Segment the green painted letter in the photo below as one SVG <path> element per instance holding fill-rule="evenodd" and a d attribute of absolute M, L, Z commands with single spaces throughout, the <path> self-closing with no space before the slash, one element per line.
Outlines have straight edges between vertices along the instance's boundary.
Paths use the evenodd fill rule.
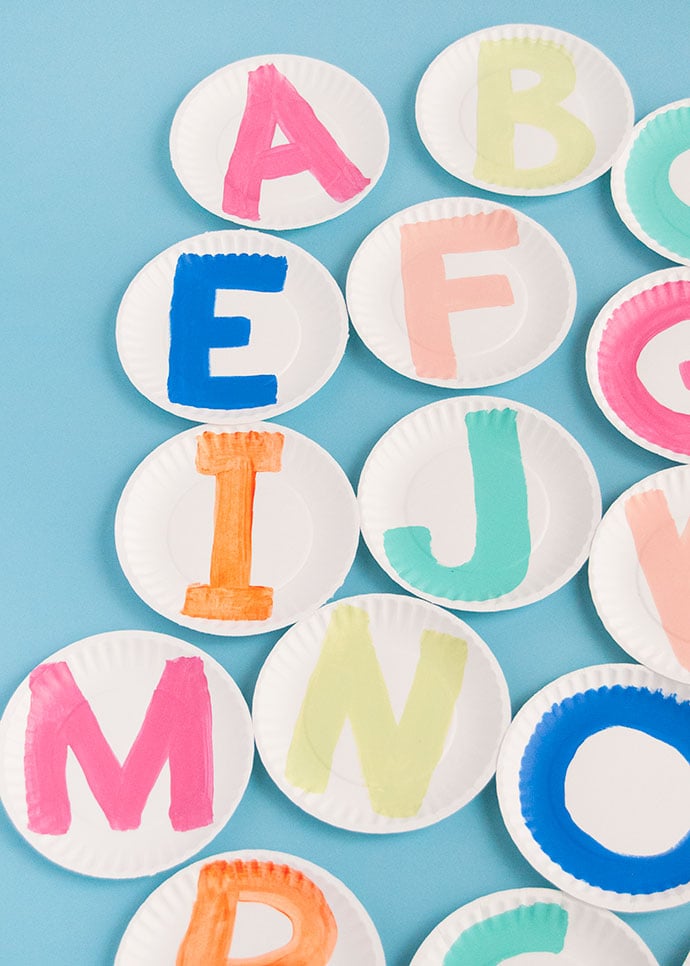
<path fill-rule="evenodd" d="M 465 418 L 474 478 L 476 517 L 475 552 L 470 560 L 457 566 L 448 566 L 438 563 L 431 550 L 432 534 L 425 526 L 407 526 L 390 529 L 384 533 L 384 549 L 391 564 L 398 574 L 414 588 L 434 596 L 454 601 L 489 600 L 506 594 L 519 585 L 527 573 L 531 547 L 528 514 L 527 489 L 517 430 L 517 414 L 514 409 L 470 411 Z"/>
<path fill-rule="evenodd" d="M 575 66 L 567 50 L 556 43 L 523 37 L 482 42 L 478 57 L 477 156 L 474 171 L 475 176 L 485 182 L 505 187 L 536 189 L 562 184 L 576 177 L 585 169 L 595 155 L 596 146 L 593 134 L 585 123 L 561 106 L 561 102 L 574 90 L 576 82 Z M 556 140 L 556 155 L 550 163 L 528 168 L 515 167 L 514 138 L 516 124 L 528 125 L 548 131 Z M 511 75 L 513 70 L 527 70 L 537 73 L 541 79 L 536 85 L 523 90 L 514 90 Z"/>
<path fill-rule="evenodd" d="M 481 921 L 465 930 L 453 944 L 444 958 L 442 966 L 496 966 L 524 953 L 559 953 L 563 950 L 568 924 L 568 912 L 556 903 L 537 902 L 531 905 L 524 905 Z"/>
<path fill-rule="evenodd" d="M 285 774 L 289 782 L 309 792 L 323 794 L 328 784 L 333 756 L 346 719 L 350 721 L 372 807 L 378 814 L 398 818 L 414 816 L 419 811 L 435 768 L 441 756 L 456 701 L 461 690 L 467 655 L 467 642 L 451 635 L 429 630 L 422 633 L 419 659 L 411 689 L 400 722 L 396 722 L 386 685 L 370 634 L 368 614 L 360 608 L 344 604 L 333 611 L 319 659 L 309 681 L 288 754 Z"/>

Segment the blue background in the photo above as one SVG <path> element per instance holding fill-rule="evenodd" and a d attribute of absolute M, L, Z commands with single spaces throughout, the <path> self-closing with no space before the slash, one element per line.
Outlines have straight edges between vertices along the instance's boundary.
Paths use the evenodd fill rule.
<path fill-rule="evenodd" d="M 384 218 L 412 203 L 455 194 L 494 197 L 457 181 L 432 161 L 415 131 L 415 90 L 426 67 L 443 48 L 463 35 L 494 23 L 528 21 L 563 28 L 600 47 L 617 65 L 630 85 L 638 119 L 657 107 L 690 94 L 687 56 L 690 16 L 688 0 L 659 3 L 556 0 L 481 3 L 341 0 L 160 2 L 63 0 L 33 4 L 4 0 L 0 14 L 4 107 L 2 123 L 2 499 L 0 506 L 2 613 L 1 705 L 36 664 L 65 644 L 102 631 L 138 627 L 179 635 L 207 650 L 233 674 L 249 702 L 260 666 L 280 634 L 223 640 L 182 630 L 151 611 L 131 590 L 116 561 L 112 522 L 119 494 L 133 469 L 155 446 L 192 424 L 154 407 L 131 386 L 119 365 L 113 333 L 118 304 L 129 281 L 145 262 L 171 244 L 202 231 L 232 227 L 191 201 L 171 170 L 167 145 L 170 123 L 181 98 L 203 77 L 229 62 L 257 54 L 287 52 L 322 58 L 351 72 L 373 91 L 389 118 L 391 155 L 380 182 L 362 203 L 332 222 L 283 234 L 319 258 L 343 286 L 348 265 L 362 238 Z M 247 794 L 227 826 L 201 855 L 251 846 L 295 853 L 326 867 L 358 894 L 379 929 L 390 966 L 404 966 L 434 925 L 458 906 L 487 892 L 544 883 L 517 851 L 501 823 L 493 782 L 468 807 L 433 827 L 404 835 L 368 837 L 334 829 L 306 815 L 279 793 L 257 760 Z M 606 176 L 573 192 L 548 198 L 503 199 L 541 222 L 557 238 L 571 260 L 578 284 L 578 305 L 572 330 L 558 352 L 536 370 L 491 391 L 536 407 L 560 421 L 586 447 L 599 477 L 605 508 L 630 484 L 670 464 L 620 436 L 597 409 L 585 380 L 584 350 L 589 327 L 602 304 L 625 283 L 670 263 L 639 243 L 617 219 Z M 111 962 L 130 916 L 168 873 L 129 882 L 83 878 L 53 865 L 27 846 L 3 813 L 0 819 L 2 962 L 79 966 Z M 584 570 L 552 597 L 517 611 L 468 617 L 494 651 L 506 673 L 514 711 L 542 685 L 577 666 L 629 660 L 602 627 L 593 609 Z M 353 333 L 341 366 L 319 394 L 278 420 L 326 446 L 355 484 L 365 458 L 377 439 L 398 418 L 449 393 L 397 375 L 374 358 Z M 688 906 L 628 917 L 664 966 L 680 966 L 690 946 Z M 376 591 L 399 591 L 362 548 L 339 596 Z"/>

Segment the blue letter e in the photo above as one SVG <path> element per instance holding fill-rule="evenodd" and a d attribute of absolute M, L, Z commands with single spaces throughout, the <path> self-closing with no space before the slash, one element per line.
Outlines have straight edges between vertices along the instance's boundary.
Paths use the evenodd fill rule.
<path fill-rule="evenodd" d="M 268 405 L 277 401 L 277 378 L 275 374 L 212 376 L 210 370 L 210 349 L 247 346 L 250 338 L 250 320 L 242 316 L 220 317 L 215 315 L 216 290 L 222 289 L 280 293 L 283 289 L 287 272 L 287 258 L 256 254 L 207 254 L 201 255 L 186 253 L 179 257 L 175 272 L 170 312 L 170 337 L 169 366 L 167 387 L 169 400 L 174 403 L 209 409 L 243 409 Z"/>

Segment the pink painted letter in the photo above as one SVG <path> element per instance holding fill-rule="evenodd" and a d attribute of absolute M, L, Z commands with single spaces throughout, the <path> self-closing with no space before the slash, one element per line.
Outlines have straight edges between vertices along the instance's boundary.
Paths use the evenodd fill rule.
<path fill-rule="evenodd" d="M 685 669 L 690 670 L 690 524 L 680 535 L 668 507 L 665 494 L 660 490 L 652 490 L 629 497 L 625 505 L 626 517 L 633 536 L 639 561 L 653 598 L 662 625 L 677 660 Z"/>
<path fill-rule="evenodd" d="M 401 261 L 405 314 L 413 364 L 418 375 L 423 378 L 450 379 L 457 377 L 457 363 L 452 343 L 448 313 L 471 309 L 513 305 L 514 297 L 508 278 L 501 274 L 446 279 L 443 256 L 449 254 L 499 250 L 519 245 L 517 221 L 511 212 L 502 211 L 405 224 L 401 228 Z"/>
<path fill-rule="evenodd" d="M 286 77 L 271 63 L 249 72 L 246 106 L 224 180 L 223 212 L 257 222 L 262 181 L 309 171 L 329 195 L 338 202 L 348 201 L 363 190 L 370 182 L 347 157 L 304 99 Z M 278 125 L 289 143 L 274 145 L 273 140 Z"/>
<path fill-rule="evenodd" d="M 144 721 L 122 766 L 104 736 L 86 697 L 80 691 L 66 662 L 39 665 L 30 676 L 31 701 L 25 737 L 25 775 L 29 830 L 50 835 L 66 834 L 72 822 L 66 777 L 67 751 L 71 747 L 95 798 L 114 830 L 138 829 L 146 802 L 166 760 L 170 769 L 170 821 L 176 832 L 209 825 L 213 820 L 213 761 L 211 704 L 203 662 L 200 657 L 183 657 L 168 661 L 144 716 Z M 123 703 L 123 716 L 128 713 Z"/>

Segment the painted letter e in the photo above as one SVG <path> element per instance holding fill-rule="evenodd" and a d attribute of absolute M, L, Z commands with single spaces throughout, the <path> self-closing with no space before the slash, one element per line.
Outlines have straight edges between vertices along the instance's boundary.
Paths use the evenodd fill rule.
<path fill-rule="evenodd" d="M 238 375 L 211 375 L 210 350 L 214 348 L 231 348 L 247 346 L 250 340 L 251 320 L 242 316 L 219 317 L 214 314 L 217 289 L 275 293 L 283 290 L 287 271 L 287 258 L 257 254 L 196 254 L 186 253 L 179 256 L 175 272 L 170 312 L 170 340 L 167 390 L 170 402 L 195 407 L 220 410 L 244 409 L 271 405 L 277 401 L 277 378 L 275 374 Z"/>

